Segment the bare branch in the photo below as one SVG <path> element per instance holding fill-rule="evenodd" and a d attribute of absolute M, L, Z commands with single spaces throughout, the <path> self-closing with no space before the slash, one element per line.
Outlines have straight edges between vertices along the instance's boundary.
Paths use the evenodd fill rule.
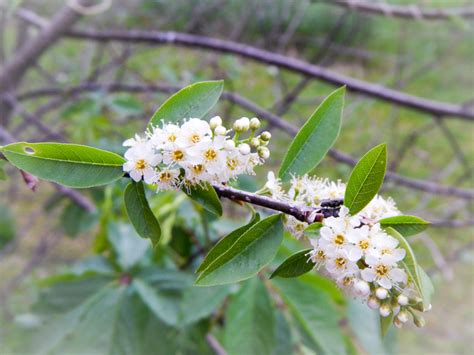
<path fill-rule="evenodd" d="M 195 48 L 202 48 L 216 52 L 229 53 L 273 65 L 339 86 L 346 85 L 349 90 L 411 108 L 418 111 L 442 117 L 456 117 L 469 120 L 474 120 L 474 112 L 460 105 L 439 102 L 411 95 L 376 84 L 371 83 L 340 74 L 329 70 L 317 65 L 313 65 L 301 60 L 283 55 L 274 53 L 244 44 L 208 37 L 175 32 L 144 31 L 138 30 L 108 30 L 104 31 L 90 30 L 82 30 L 78 31 L 69 31 L 66 35 L 72 38 L 105 42 L 110 41 L 115 41 L 139 43 L 166 44 Z"/>
<path fill-rule="evenodd" d="M 340 6 L 348 8 L 352 10 L 379 15 L 390 16 L 408 19 L 414 19 L 418 20 L 422 19 L 431 20 L 442 20 L 456 18 L 454 17 L 470 18 L 474 17 L 474 7 L 443 8 L 429 9 L 423 9 L 416 5 L 395 5 L 384 2 L 370 2 L 366 0 L 334 0 L 336 1 L 328 2 L 328 4 Z"/>

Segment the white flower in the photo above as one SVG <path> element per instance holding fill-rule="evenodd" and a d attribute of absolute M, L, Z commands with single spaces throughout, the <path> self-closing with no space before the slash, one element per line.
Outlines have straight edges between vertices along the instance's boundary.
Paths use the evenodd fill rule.
<path fill-rule="evenodd" d="M 222 120 L 220 116 L 215 116 L 211 118 L 209 123 L 211 128 L 211 129 L 215 129 L 220 126 L 222 126 Z"/>
<path fill-rule="evenodd" d="M 162 161 L 162 156 L 156 153 L 145 143 L 140 143 L 127 150 L 124 156 L 127 161 L 123 166 L 123 170 L 128 173 L 133 180 L 138 182 L 143 178 L 146 183 L 150 183 L 156 173 L 154 167 L 158 165 Z"/>
<path fill-rule="evenodd" d="M 385 199 L 377 194 L 371 201 L 360 213 L 364 223 L 373 224 L 384 218 L 400 215 L 400 212 L 396 206 L 392 198 Z"/>
<path fill-rule="evenodd" d="M 368 282 L 375 282 L 386 289 L 390 290 L 393 285 L 406 284 L 407 280 L 407 274 L 401 269 L 396 266 L 396 261 L 394 257 L 390 255 L 383 255 L 380 259 L 369 254 L 365 259 L 365 263 L 369 266 L 361 271 L 362 280 L 363 279 Z"/>
<path fill-rule="evenodd" d="M 286 220 L 285 227 L 292 235 L 298 239 L 304 236 L 304 231 L 308 226 L 308 224 L 304 222 L 298 221 L 295 217 L 291 216 L 286 216 Z"/>
<path fill-rule="evenodd" d="M 376 224 L 370 228 L 370 234 L 372 238 L 374 248 L 370 249 L 370 254 L 376 257 L 380 258 L 384 255 L 391 255 L 397 263 L 405 257 L 406 253 L 405 249 L 397 248 L 398 244 L 398 240 L 390 236 L 381 229 L 380 224 Z"/>
<path fill-rule="evenodd" d="M 181 125 L 180 133 L 177 137 L 176 142 L 178 146 L 183 147 L 187 147 L 199 144 L 199 143 L 208 142 L 211 140 L 211 129 L 209 125 L 206 121 L 195 118 L 193 118 Z"/>
<path fill-rule="evenodd" d="M 310 239 L 310 242 L 313 247 L 313 249 L 309 254 L 311 259 L 313 263 L 315 263 L 316 268 L 318 269 L 323 265 L 325 264 L 327 260 L 327 256 L 325 251 L 320 247 L 319 243 L 319 239 Z"/>
<path fill-rule="evenodd" d="M 346 251 L 342 249 L 330 252 L 326 252 L 327 258 L 326 264 L 325 266 L 327 271 L 338 279 L 345 276 L 354 275 L 359 271 L 357 264 L 349 260 L 348 256 Z"/>
<path fill-rule="evenodd" d="M 324 226 L 320 229 L 321 241 L 321 246 L 329 251 L 340 249 L 348 247 L 349 240 L 348 237 L 348 233 L 358 233 L 354 230 L 354 226 L 358 226 L 359 222 L 357 218 L 349 216 L 347 208 L 343 206 L 339 213 L 339 217 L 331 217 L 324 219 L 323 224 Z"/>
<path fill-rule="evenodd" d="M 372 246 L 372 242 L 369 233 L 369 227 L 364 225 L 363 227 L 350 229 L 347 233 L 347 239 L 352 244 L 347 247 L 349 258 L 353 261 L 357 261 L 363 257 L 367 253 L 371 250 Z"/>
<path fill-rule="evenodd" d="M 123 142 L 123 146 L 126 147 L 133 147 L 139 144 L 144 143 L 147 141 L 146 137 L 143 138 L 138 135 L 139 134 L 134 134 L 136 135 L 132 138 L 128 139 Z"/>
<path fill-rule="evenodd" d="M 157 191 L 169 190 L 173 190 L 179 188 L 179 180 L 178 178 L 180 173 L 178 169 L 163 169 L 156 174 L 154 178 L 152 183 L 157 186 Z"/>

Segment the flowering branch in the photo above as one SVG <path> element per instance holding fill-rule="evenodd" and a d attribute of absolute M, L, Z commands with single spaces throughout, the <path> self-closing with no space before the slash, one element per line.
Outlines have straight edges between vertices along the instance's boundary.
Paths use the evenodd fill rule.
<path fill-rule="evenodd" d="M 339 209 L 343 202 L 341 199 L 337 199 L 324 201 L 320 204 L 320 207 L 300 207 L 290 203 L 281 201 L 270 197 L 255 194 L 233 188 L 216 185 L 212 185 L 218 195 L 235 201 L 240 201 L 249 203 L 274 210 L 279 211 L 292 216 L 301 221 L 309 223 L 320 222 L 325 218 L 332 216 L 337 216 Z"/>

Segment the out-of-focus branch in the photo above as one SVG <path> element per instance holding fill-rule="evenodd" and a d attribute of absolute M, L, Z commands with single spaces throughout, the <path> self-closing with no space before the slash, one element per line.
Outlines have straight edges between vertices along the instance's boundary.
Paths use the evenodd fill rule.
<path fill-rule="evenodd" d="M 194 48 L 201 48 L 213 51 L 232 54 L 255 60 L 260 62 L 277 66 L 309 77 L 316 78 L 329 83 L 340 86 L 345 85 L 349 90 L 377 98 L 439 117 L 456 117 L 469 120 L 474 120 L 474 112 L 461 105 L 440 102 L 411 95 L 376 84 L 370 83 L 334 72 L 317 65 L 310 64 L 302 60 L 271 52 L 248 45 L 214 38 L 184 33 L 136 30 L 105 30 L 101 31 L 92 29 L 86 30 L 74 30 L 68 31 L 64 34 L 71 38 L 103 42 L 113 41 L 137 43 L 166 44 Z M 24 19 L 36 26 L 44 26 L 44 21 L 31 20 L 32 15 L 26 18 L 19 13 Z"/>
<path fill-rule="evenodd" d="M 21 100 L 50 95 L 68 95 L 83 92 L 102 90 L 113 92 L 119 91 L 140 93 L 157 92 L 173 93 L 181 88 L 168 85 L 147 85 L 104 83 L 91 83 L 67 88 L 46 88 L 18 94 L 17 100 Z M 435 194 L 450 196 L 470 200 L 474 199 L 474 191 L 469 189 L 465 189 L 452 186 L 447 186 L 432 182 L 411 178 L 397 174 L 391 171 L 387 171 L 386 175 L 386 179 L 394 182 L 402 186 Z M 241 96 L 234 93 L 224 92 L 222 95 L 223 98 L 232 102 L 253 113 L 263 119 L 269 122 L 271 126 L 281 129 L 289 135 L 295 135 L 299 128 Z M 353 166 L 357 163 L 356 159 L 347 154 L 331 148 L 329 155 L 337 161 Z"/>
<path fill-rule="evenodd" d="M 441 8 L 423 9 L 416 5 L 399 5 L 389 4 L 385 2 L 372 2 L 365 0 L 336 0 L 328 2 L 328 4 L 340 6 L 348 8 L 352 10 L 379 15 L 390 16 L 408 19 L 413 19 L 440 20 L 451 19 L 455 17 L 470 18 L 474 17 L 474 7 Z"/>

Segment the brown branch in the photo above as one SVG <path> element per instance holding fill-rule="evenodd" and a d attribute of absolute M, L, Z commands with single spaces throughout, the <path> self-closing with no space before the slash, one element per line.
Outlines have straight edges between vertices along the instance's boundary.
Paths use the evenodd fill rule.
<path fill-rule="evenodd" d="M 201 48 L 217 52 L 234 54 L 260 62 L 273 65 L 336 85 L 341 86 L 345 85 L 349 90 L 374 97 L 422 112 L 442 117 L 450 116 L 474 121 L 474 112 L 461 105 L 440 102 L 411 95 L 376 84 L 370 83 L 334 72 L 317 65 L 313 65 L 298 59 L 260 49 L 249 45 L 203 36 L 184 33 L 136 30 L 96 30 L 90 29 L 69 31 L 64 34 L 68 37 L 77 39 L 103 42 L 114 41 L 137 43 L 166 44 L 194 48 Z M 22 16 L 23 11 L 18 13 L 23 19 L 38 27 L 44 26 L 44 21 L 36 15 Z"/>
<path fill-rule="evenodd" d="M 346 85 L 349 90 L 411 108 L 421 112 L 427 113 L 441 117 L 451 116 L 474 121 L 474 113 L 459 105 L 434 101 L 411 95 L 379 85 L 367 82 L 334 72 L 317 65 L 313 65 L 298 59 L 260 49 L 240 43 L 202 36 L 173 32 L 146 31 L 134 30 L 109 30 L 105 31 L 87 30 L 69 31 L 66 35 L 72 38 L 105 42 L 110 41 L 118 41 L 138 43 L 169 44 L 194 48 L 201 48 L 213 51 L 232 54 L 248 58 L 264 63 L 273 65 L 336 85 L 341 86 Z"/>
<path fill-rule="evenodd" d="M 337 0 L 330 2 L 328 4 L 340 6 L 348 8 L 352 10 L 379 15 L 392 16 L 407 19 L 445 20 L 446 19 L 451 19 L 455 17 L 468 18 L 474 17 L 474 7 L 443 8 L 423 9 L 416 5 L 394 5 L 383 2 L 378 2 L 376 3 L 365 0 Z"/>
<path fill-rule="evenodd" d="M 21 100 L 50 95 L 67 95 L 90 91 L 105 90 L 111 92 L 123 91 L 139 93 L 156 92 L 174 93 L 181 88 L 168 85 L 150 85 L 93 83 L 86 84 L 67 88 L 46 88 L 18 94 L 17 100 Z M 386 176 L 386 181 L 392 181 L 402 186 L 435 194 L 456 197 L 469 200 L 474 199 L 474 190 L 466 189 L 438 184 L 433 182 L 420 180 L 396 174 L 391 171 L 387 171 Z M 271 126 L 282 129 L 286 133 L 293 136 L 298 132 L 298 128 L 294 125 L 288 122 L 241 96 L 234 93 L 224 92 L 222 95 L 223 98 L 232 102 L 253 113 L 259 117 L 269 122 Z M 356 159 L 345 153 L 331 148 L 329 155 L 337 161 L 353 166 L 357 163 Z"/>

